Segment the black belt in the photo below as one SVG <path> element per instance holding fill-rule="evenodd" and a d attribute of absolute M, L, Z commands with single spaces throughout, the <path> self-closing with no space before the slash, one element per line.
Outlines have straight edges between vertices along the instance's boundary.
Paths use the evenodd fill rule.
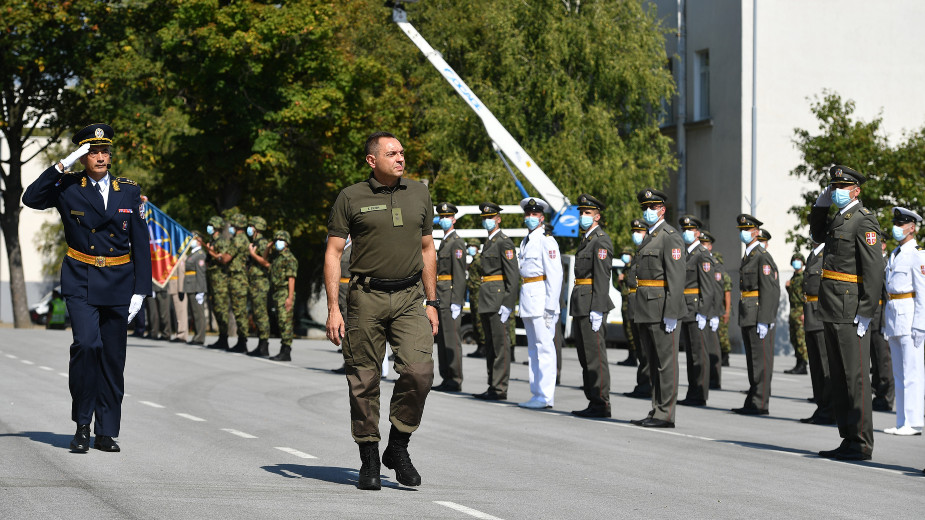
<path fill-rule="evenodd" d="M 388 292 L 394 292 L 402 290 L 415 285 L 421 280 L 422 272 L 420 271 L 411 276 L 403 279 L 382 279 L 370 277 L 363 275 L 356 275 L 356 283 L 374 290 Z"/>

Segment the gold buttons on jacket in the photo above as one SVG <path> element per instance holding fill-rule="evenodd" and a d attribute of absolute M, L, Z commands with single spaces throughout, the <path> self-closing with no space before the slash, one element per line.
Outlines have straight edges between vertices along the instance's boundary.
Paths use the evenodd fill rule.
<path fill-rule="evenodd" d="M 90 248 L 91 250 L 95 249 L 95 246 L 91 245 Z"/>
<path fill-rule="evenodd" d="M 92 229 L 91 232 L 94 233 L 97 231 L 94 229 Z"/>

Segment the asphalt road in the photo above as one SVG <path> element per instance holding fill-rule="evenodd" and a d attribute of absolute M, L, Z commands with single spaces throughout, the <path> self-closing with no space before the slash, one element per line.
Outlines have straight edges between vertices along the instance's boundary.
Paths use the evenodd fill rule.
<path fill-rule="evenodd" d="M 712 391 L 707 409 L 679 408 L 675 430 L 648 430 L 628 424 L 646 415 L 650 403 L 620 395 L 631 389 L 636 369 L 611 365 L 613 420 L 591 420 L 572 417 L 568 412 L 585 406 L 575 350 L 567 349 L 555 409 L 544 411 L 519 410 L 514 403 L 529 398 L 525 349 L 519 347 L 507 404 L 484 403 L 463 394 L 430 393 L 421 429 L 413 436 L 409 452 L 424 481 L 418 489 L 399 486 L 392 471 L 383 467 L 383 491 L 359 491 L 355 487 L 359 453 L 349 434 L 347 387 L 343 376 L 330 373 L 342 360 L 329 342 L 296 340 L 291 363 L 278 363 L 178 344 L 129 338 L 120 453 L 73 454 L 67 448 L 74 431 L 67 382 L 69 331 L 0 329 L 0 519 L 91 518 L 95 519 L 164 518 L 438 518 L 442 519 L 625 518 L 906 518 L 925 510 L 925 444 L 922 437 L 894 437 L 881 432 L 895 423 L 894 414 L 874 413 L 876 443 L 873 461 L 858 464 L 819 459 L 815 452 L 836 447 L 841 442 L 834 427 L 803 425 L 797 420 L 812 413 L 809 376 L 787 376 L 781 371 L 793 366 L 793 358 L 776 358 L 770 417 L 740 417 L 727 411 L 742 404 L 747 383 L 744 357 L 733 355 L 721 391 Z M 485 361 L 466 357 L 464 390 L 477 393 L 486 389 Z M 392 382 L 383 383 L 383 401 L 391 396 Z M 624 359 L 625 351 L 611 351 L 611 363 Z M 382 417 L 381 430 L 388 432 L 388 417 Z"/>

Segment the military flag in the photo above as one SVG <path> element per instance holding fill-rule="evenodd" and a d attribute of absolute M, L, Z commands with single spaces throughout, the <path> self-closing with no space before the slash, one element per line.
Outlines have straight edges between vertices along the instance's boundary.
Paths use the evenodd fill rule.
<path fill-rule="evenodd" d="M 192 244 L 192 233 L 186 229 L 149 201 L 145 201 L 143 205 L 149 232 L 153 282 L 159 287 L 164 287 L 178 264 L 180 258 Z"/>

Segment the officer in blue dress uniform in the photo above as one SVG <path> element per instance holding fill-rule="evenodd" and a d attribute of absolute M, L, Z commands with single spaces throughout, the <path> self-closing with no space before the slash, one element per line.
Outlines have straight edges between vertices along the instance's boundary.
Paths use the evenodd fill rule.
<path fill-rule="evenodd" d="M 113 438 L 119 435 L 128 324 L 140 309 L 145 296 L 152 293 L 151 261 L 148 230 L 139 186 L 132 180 L 109 175 L 113 129 L 105 124 L 93 124 L 79 131 L 72 140 L 79 149 L 43 172 L 25 191 L 22 202 L 28 207 L 40 210 L 55 207 L 61 215 L 68 249 L 61 268 L 61 286 L 72 321 L 73 341 L 70 350 L 69 383 L 72 400 L 72 418 L 77 424 L 77 431 L 70 445 L 72 451 L 85 452 L 90 448 L 90 423 L 94 418 L 95 441 L 93 447 L 102 451 L 117 452 L 121 450 Z M 69 171 L 78 160 L 85 167 L 84 172 Z"/>

